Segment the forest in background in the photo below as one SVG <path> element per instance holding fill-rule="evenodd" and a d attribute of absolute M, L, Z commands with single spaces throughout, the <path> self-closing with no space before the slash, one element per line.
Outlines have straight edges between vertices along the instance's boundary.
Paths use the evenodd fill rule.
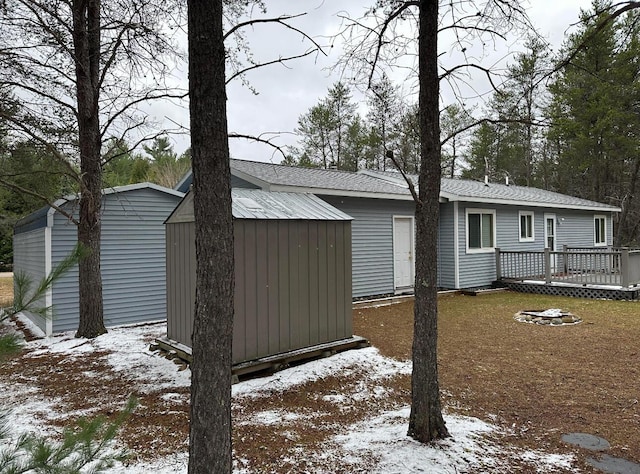
<path fill-rule="evenodd" d="M 45 202 L 53 202 L 58 199 L 78 192 L 77 180 L 69 174 L 69 169 L 61 164 L 59 160 L 52 158 L 45 146 L 39 146 L 32 141 L 8 142 L 0 129 L 0 271 L 10 271 L 13 257 L 12 247 L 13 227 L 19 219 L 45 206 Z M 112 139 L 107 142 L 103 156 L 103 183 L 106 188 L 144 182 L 150 182 L 172 189 L 190 168 L 190 149 L 178 156 L 166 135 L 160 136 L 148 144 L 142 146 L 143 152 L 132 150 L 126 142 L 120 139 Z"/>
<path fill-rule="evenodd" d="M 616 218 L 616 245 L 637 245 L 640 239 L 640 203 L 637 197 L 638 177 L 640 169 L 640 57 L 638 12 L 632 11 L 601 27 L 593 13 L 602 2 L 594 2 L 592 12 L 583 12 L 578 30 L 566 39 L 559 57 L 570 58 L 561 64 L 554 61 L 543 41 L 533 36 L 526 41 L 524 51 L 516 55 L 505 73 L 504 81 L 482 105 L 452 103 L 441 110 L 442 177 L 483 180 L 486 175 L 490 181 L 532 186 L 619 206 L 623 210 Z M 417 104 L 400 93 L 400 88 L 385 75 L 367 90 L 366 108 L 354 101 L 351 85 L 341 82 L 334 84 L 316 104 L 300 116 L 297 129 L 298 144 L 285 150 L 284 164 L 355 171 L 359 169 L 396 170 L 396 163 L 404 172 L 417 173 L 419 164 L 419 142 Z M 18 219 L 65 195 L 77 192 L 77 182 L 66 167 L 53 157 L 46 146 L 29 140 L 11 140 L 6 123 L 0 123 L 0 267 L 12 261 L 12 228 Z M 190 150 L 178 156 L 167 136 L 158 136 L 139 151 L 122 139 L 112 138 L 102 145 L 104 187 L 110 187 L 146 181 L 172 188 L 190 167 Z M 21 104 L 6 99 L 17 109 Z"/>
<path fill-rule="evenodd" d="M 559 57 L 565 58 L 561 64 L 553 59 L 544 42 L 535 37 L 528 38 L 523 53 L 518 53 L 508 68 L 503 82 L 482 106 L 469 107 L 462 103 L 453 103 L 443 108 L 440 115 L 443 177 L 494 181 L 541 188 L 617 206 L 623 210 L 616 218 L 616 246 L 637 245 L 640 239 L 640 203 L 638 199 L 638 175 L 640 171 L 640 15 L 635 10 L 602 26 L 594 11 L 599 11 L 603 2 L 594 2 L 593 11 L 583 12 L 578 29 L 565 40 Z M 418 173 L 419 151 L 417 104 L 401 96 L 399 87 L 384 77 L 367 91 L 367 113 L 363 118 L 352 98 L 352 90 L 343 83 L 336 83 L 318 103 L 300 116 L 296 133 L 299 137 L 298 146 L 291 148 L 284 162 L 291 165 L 349 170 L 365 169 L 396 170 L 396 165 L 408 173 Z M 389 157 L 389 150 L 393 153 L 395 164 Z"/>

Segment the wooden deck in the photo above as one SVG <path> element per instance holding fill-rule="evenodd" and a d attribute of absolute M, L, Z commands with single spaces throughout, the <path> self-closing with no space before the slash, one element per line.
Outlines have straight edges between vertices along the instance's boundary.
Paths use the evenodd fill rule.
<path fill-rule="evenodd" d="M 640 287 L 624 287 L 617 285 L 591 284 L 582 283 L 579 279 L 568 277 L 548 282 L 543 279 L 519 279 L 503 278 L 495 282 L 496 286 L 510 289 L 517 292 L 563 296 L 597 299 L 626 300 L 640 300 Z"/>
<path fill-rule="evenodd" d="M 547 248 L 543 251 L 502 251 L 496 248 L 496 280 L 505 286 L 521 291 L 572 296 L 621 299 L 638 299 L 637 294 L 640 289 L 640 250 L 604 248 L 569 248 L 565 246 L 562 251 L 551 251 Z"/>

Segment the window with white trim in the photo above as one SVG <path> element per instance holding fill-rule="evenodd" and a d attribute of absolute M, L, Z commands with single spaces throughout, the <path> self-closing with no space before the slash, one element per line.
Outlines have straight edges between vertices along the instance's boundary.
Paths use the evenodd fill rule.
<path fill-rule="evenodd" d="M 534 213 L 530 211 L 519 211 L 519 242 L 532 242 L 535 240 L 534 221 Z"/>
<path fill-rule="evenodd" d="M 606 220 L 606 216 L 596 215 L 594 218 L 594 246 L 606 246 L 607 244 Z"/>
<path fill-rule="evenodd" d="M 495 218 L 496 214 L 495 210 L 467 209 L 467 252 L 471 253 L 478 252 L 490 252 L 494 251 L 495 247 L 496 219 Z"/>

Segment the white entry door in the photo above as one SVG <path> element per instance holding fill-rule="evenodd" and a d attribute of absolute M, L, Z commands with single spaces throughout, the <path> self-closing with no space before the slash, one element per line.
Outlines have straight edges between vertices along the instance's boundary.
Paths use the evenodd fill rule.
<path fill-rule="evenodd" d="M 394 285 L 396 290 L 412 288 L 414 284 L 414 225 L 412 217 L 393 217 L 393 236 L 394 258 Z"/>
<path fill-rule="evenodd" d="M 556 218 L 555 214 L 545 214 L 545 248 L 549 248 L 550 251 L 555 252 L 556 250 Z M 550 263 L 551 268 L 550 269 L 551 272 L 555 272 L 557 266 L 556 255 L 552 255 Z"/>

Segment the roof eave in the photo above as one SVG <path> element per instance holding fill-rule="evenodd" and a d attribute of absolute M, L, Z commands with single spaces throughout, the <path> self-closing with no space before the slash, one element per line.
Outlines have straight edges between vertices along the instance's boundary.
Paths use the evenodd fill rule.
<path fill-rule="evenodd" d="M 493 204 L 512 205 L 530 207 L 537 207 L 561 209 L 581 210 L 599 212 L 621 212 L 620 208 L 612 206 L 604 207 L 573 204 L 549 203 L 542 202 L 515 200 L 460 196 L 449 195 L 449 199 L 452 201 L 467 202 L 473 202 Z"/>
<path fill-rule="evenodd" d="M 296 186 L 280 185 L 272 185 L 268 186 L 268 191 L 281 192 L 308 193 L 310 194 L 333 196 L 366 198 L 398 200 L 405 201 L 412 201 L 413 197 L 409 194 L 401 194 L 383 193 L 363 191 L 356 191 L 322 188 L 316 188 Z"/>

